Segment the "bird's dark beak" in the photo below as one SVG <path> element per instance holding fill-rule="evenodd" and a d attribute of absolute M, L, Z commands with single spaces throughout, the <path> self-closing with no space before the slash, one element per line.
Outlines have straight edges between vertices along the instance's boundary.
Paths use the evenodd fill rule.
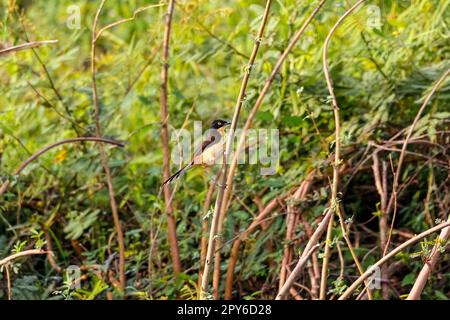
<path fill-rule="evenodd" d="M 230 125 L 233 123 L 229 121 L 227 121 L 226 120 L 225 125 Z"/>

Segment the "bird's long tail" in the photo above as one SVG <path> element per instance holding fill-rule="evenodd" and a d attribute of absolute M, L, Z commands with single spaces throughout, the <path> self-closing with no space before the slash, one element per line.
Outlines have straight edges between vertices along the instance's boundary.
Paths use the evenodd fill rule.
<path fill-rule="evenodd" d="M 190 163 L 179 170 L 169 178 L 165 181 L 163 183 L 161 186 L 161 190 L 167 183 L 169 183 L 178 178 L 187 170 L 191 167 L 192 167 L 192 163 Z"/>

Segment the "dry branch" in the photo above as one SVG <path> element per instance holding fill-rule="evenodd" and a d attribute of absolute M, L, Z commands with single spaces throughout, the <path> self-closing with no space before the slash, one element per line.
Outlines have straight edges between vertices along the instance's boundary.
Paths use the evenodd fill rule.
<path fill-rule="evenodd" d="M 172 20 L 175 2 L 174 0 L 170 0 L 169 3 L 165 19 L 165 29 L 164 33 L 162 59 L 163 65 L 161 73 L 160 109 L 161 125 L 161 133 L 163 160 L 163 180 L 166 181 L 171 176 L 170 171 L 170 158 L 169 141 L 168 120 L 169 116 L 168 111 L 168 72 L 169 66 L 168 62 L 169 56 L 169 46 L 171 31 Z M 181 272 L 181 264 L 176 233 L 176 222 L 173 213 L 174 209 L 171 201 L 172 195 L 170 184 L 165 184 L 163 188 L 165 205 L 165 211 L 168 227 L 168 237 L 170 245 L 170 249 L 174 273 L 178 273 Z"/>
<path fill-rule="evenodd" d="M 247 228 L 244 232 L 242 232 L 239 236 L 233 243 L 228 264 L 227 272 L 226 276 L 225 295 L 225 299 L 228 300 L 232 298 L 232 293 L 234 277 L 234 271 L 237 263 L 240 245 L 259 225 L 261 225 L 268 215 L 274 211 L 279 205 L 280 201 L 284 200 L 289 194 L 289 193 L 281 197 L 277 198 L 270 201 L 264 209 L 260 211 L 258 215 Z"/>
<path fill-rule="evenodd" d="M 323 52 L 323 70 L 328 90 L 332 99 L 332 105 L 334 113 L 335 127 L 335 146 L 333 170 L 332 192 L 330 205 L 331 207 L 331 217 L 327 231 L 324 256 L 321 276 L 320 295 L 320 299 L 325 299 L 326 297 L 328 272 L 328 265 L 330 254 L 330 246 L 333 223 L 334 212 L 338 210 L 339 205 L 337 196 L 338 192 L 339 178 L 339 167 L 341 162 L 340 155 L 340 120 L 339 109 L 331 78 L 329 74 L 327 59 L 327 52 L 329 43 L 335 31 L 345 19 L 349 15 L 365 0 L 360 0 L 342 15 L 330 31 L 324 43 Z"/>
<path fill-rule="evenodd" d="M 21 251 L 21 252 L 11 255 L 1 260 L 0 261 L 0 266 L 7 264 L 16 259 L 20 257 L 31 255 L 46 254 L 47 252 L 47 251 L 40 249 L 31 249 L 29 250 Z"/>
<path fill-rule="evenodd" d="M 439 258 L 441 253 L 440 251 L 442 247 L 443 247 L 450 237 L 450 227 L 442 230 L 437 240 L 435 245 L 432 250 L 429 257 L 424 265 L 417 278 L 406 300 L 415 300 L 420 299 L 421 294 L 433 269 L 435 266 Z M 450 215 L 447 221 L 450 222 Z"/>
<path fill-rule="evenodd" d="M 215 250 L 214 249 L 216 240 L 218 239 L 219 245 L 216 247 L 220 247 L 220 240 L 217 233 L 219 229 L 218 227 L 222 206 L 228 202 L 224 200 L 225 187 L 226 188 L 228 163 L 232 152 L 234 136 L 237 126 L 241 109 L 246 93 L 248 83 L 261 42 L 267 23 L 272 1 L 271 0 L 267 0 L 265 9 L 258 33 L 248 64 L 247 69 L 242 80 L 240 91 L 237 100 L 232 121 L 230 132 L 227 138 L 225 149 L 224 160 L 225 160 L 222 167 L 221 186 L 218 190 L 215 206 L 211 222 L 208 244 L 208 248 L 205 262 L 205 266 L 203 274 L 200 299 L 204 299 L 207 297 L 207 293 L 210 269 Z M 215 253 L 220 255 L 220 250 Z"/>
<path fill-rule="evenodd" d="M 426 97 L 418 112 L 415 117 L 413 122 L 409 129 L 408 133 L 404 141 L 402 146 L 396 171 L 394 175 L 393 189 L 387 206 L 386 213 L 389 214 L 391 210 L 393 205 L 396 207 L 396 202 L 397 197 L 398 185 L 401 173 L 402 167 L 406 152 L 406 149 L 408 145 L 415 128 L 422 114 L 429 102 L 433 96 L 450 73 L 450 68 L 448 68 L 435 84 L 430 92 Z M 394 214 L 391 221 L 391 225 L 385 248 L 384 247 L 383 257 L 387 253 L 391 237 L 395 219 L 396 210 L 394 210 Z"/>
<path fill-rule="evenodd" d="M 105 172 L 111 209 L 119 248 L 119 273 L 120 287 L 122 291 L 125 289 L 126 282 L 125 273 L 125 246 L 122 228 L 119 218 L 118 206 L 115 197 L 115 193 L 113 185 L 111 171 L 108 162 L 108 158 L 102 144 L 98 144 L 99 153 L 102 166 Z M 96 46 L 97 36 L 96 31 L 99 17 L 106 0 L 102 0 L 102 1 L 97 11 L 94 19 L 92 31 L 91 52 L 91 62 L 92 84 L 92 94 L 94 109 L 94 117 L 96 136 L 100 138 L 102 134 L 100 120 L 100 110 L 96 80 Z"/>
<path fill-rule="evenodd" d="M 94 137 L 81 137 L 77 138 L 72 138 L 59 141 L 55 143 L 49 145 L 41 149 L 35 153 L 31 155 L 28 159 L 21 163 L 21 165 L 13 172 L 13 176 L 19 175 L 25 168 L 35 160 L 48 151 L 54 148 L 63 144 L 68 144 L 78 142 L 94 141 L 95 142 L 106 143 L 122 147 L 125 145 L 122 142 L 114 140 L 102 138 Z M 6 180 L 0 188 L 0 196 L 6 191 L 10 184 L 10 181 Z"/>
<path fill-rule="evenodd" d="M 139 13 L 140 13 L 148 9 L 158 7 L 164 6 L 166 4 L 157 4 L 155 5 L 151 5 L 139 8 L 138 9 L 134 11 L 133 15 L 129 18 L 125 18 L 118 21 L 112 23 L 100 29 L 97 33 L 95 39 L 96 42 L 103 32 L 109 29 L 127 22 L 133 21 Z"/>
<path fill-rule="evenodd" d="M 436 226 L 425 231 L 405 242 L 390 252 L 377 262 L 373 265 L 350 286 L 338 300 L 344 300 L 350 297 L 350 296 L 367 278 L 373 274 L 375 268 L 380 267 L 390 259 L 400 252 L 404 249 L 422 239 L 427 236 L 432 234 L 446 227 L 450 226 L 450 221 Z"/>
<path fill-rule="evenodd" d="M 322 235 L 325 231 L 329 223 L 332 213 L 332 209 L 327 209 L 324 217 L 309 240 L 299 260 L 289 276 L 283 286 L 279 291 L 275 300 L 279 300 L 283 299 L 295 282 L 306 263 L 309 256 L 315 250 L 312 250 L 318 243 Z"/>
<path fill-rule="evenodd" d="M 6 48 L 0 50 L 0 56 L 8 54 L 12 52 L 15 52 L 23 50 L 37 47 L 48 44 L 53 44 L 58 42 L 58 40 L 46 40 L 42 41 L 37 41 L 29 42 L 19 45 Z"/>
<path fill-rule="evenodd" d="M 283 257 L 280 270 L 279 288 L 281 288 L 286 280 L 288 268 L 292 260 L 293 252 L 292 240 L 295 238 L 295 232 L 297 225 L 299 219 L 298 218 L 300 213 L 295 209 L 294 202 L 298 202 L 304 199 L 308 192 L 310 188 L 313 181 L 313 178 L 317 171 L 312 170 L 306 177 L 292 197 L 288 202 L 287 208 L 286 227 L 286 231 Z"/>
<path fill-rule="evenodd" d="M 257 112 L 262 104 L 273 82 L 288 56 L 291 52 L 306 29 L 327 0 L 321 0 L 320 2 L 311 13 L 296 33 L 290 40 L 288 45 L 278 59 L 270 75 L 266 81 L 253 107 L 248 116 L 245 124 L 235 152 L 230 164 L 230 168 L 228 174 L 226 182 L 227 187 L 225 191 L 224 200 L 225 198 L 224 204 L 230 198 L 233 182 L 234 175 L 238 164 L 238 157 L 244 148 L 245 144 L 246 134 L 252 124 Z M 222 229 L 224 220 L 226 215 L 226 207 L 223 206 L 219 223 L 219 229 Z"/>

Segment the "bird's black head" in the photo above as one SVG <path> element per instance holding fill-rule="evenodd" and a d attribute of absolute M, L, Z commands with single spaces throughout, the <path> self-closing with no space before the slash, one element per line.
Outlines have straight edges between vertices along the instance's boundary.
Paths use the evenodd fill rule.
<path fill-rule="evenodd" d="M 229 125 L 232 123 L 224 120 L 216 119 L 218 120 L 214 120 L 211 124 L 211 127 L 214 129 L 219 129 L 227 125 Z"/>

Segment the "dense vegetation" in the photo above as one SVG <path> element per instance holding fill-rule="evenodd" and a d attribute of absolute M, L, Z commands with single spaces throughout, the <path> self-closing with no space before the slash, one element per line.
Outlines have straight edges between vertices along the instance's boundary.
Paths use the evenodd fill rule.
<path fill-rule="evenodd" d="M 263 37 L 257 39 L 266 1 L 225 0 L 221 1 L 178 0 L 174 7 L 168 51 L 168 119 L 161 119 L 161 74 L 168 2 L 148 8 L 149 0 L 107 1 L 99 13 L 97 30 L 124 18 L 135 18 L 103 31 L 95 43 L 96 97 L 93 90 L 92 53 L 92 32 L 96 13 L 102 1 L 54 1 L 0 0 L 0 50 L 32 41 L 53 40 L 59 41 L 0 55 L 0 184 L 7 185 L 0 195 L 0 259 L 31 249 L 43 254 L 26 255 L 0 265 L 0 298 L 22 299 L 198 299 L 209 227 L 218 188 L 212 180 L 221 167 L 191 170 L 169 189 L 176 190 L 170 205 L 159 191 L 163 180 L 162 122 L 168 123 L 170 131 L 183 127 L 192 131 L 194 121 L 203 121 L 204 129 L 215 118 L 231 120 L 244 73 L 251 72 L 237 127 L 242 127 L 282 52 L 320 1 L 279 0 L 272 3 Z M 318 11 L 276 75 L 252 123 L 252 128 L 274 128 L 280 131 L 280 156 L 275 175 L 261 176 L 261 165 L 239 164 L 231 188 L 218 244 L 214 279 L 207 290 L 215 298 L 254 299 L 274 299 L 327 210 L 337 211 L 327 241 L 325 233 L 289 292 L 288 299 L 318 299 L 325 248 L 329 247 L 328 279 L 324 288 L 327 298 L 337 299 L 360 275 L 351 248 L 364 271 L 396 247 L 420 233 L 446 221 L 449 216 L 449 125 L 450 81 L 440 80 L 450 67 L 450 0 L 367 1 L 347 16 L 333 34 L 328 49 L 328 65 L 340 114 L 339 164 L 335 163 L 336 139 L 333 100 L 324 77 L 323 47 L 331 28 L 355 1 L 329 1 Z M 438 248 L 438 258 L 420 298 L 425 299 L 448 299 L 450 295 L 450 270 L 447 239 L 437 238 L 439 231 L 405 248 L 382 266 L 382 287 L 371 292 L 374 299 L 402 299 L 407 297 L 419 273 Z M 125 145 L 81 141 L 56 146 L 28 164 L 18 175 L 14 170 L 41 148 L 65 139 L 96 136 L 119 141 Z M 120 224 L 124 237 L 124 280 L 121 276 Z M 115 221 L 109 193 L 113 188 L 120 221 Z M 79 287 L 70 282 L 73 266 L 80 266 Z M 249 69 L 248 62 L 256 41 L 261 43 L 255 62 Z M 332 198 L 333 170 L 339 171 L 338 193 Z M 169 238 L 171 222 L 175 228 L 177 252 Z M 247 229 L 261 212 L 268 212 L 258 225 Z M 351 298 L 368 298 L 362 289 Z M 430 99 L 422 112 L 418 112 L 430 91 Z M 396 187 L 395 173 L 401 160 L 402 164 Z M 406 140 L 404 159 L 400 160 L 402 146 Z M 108 187 L 108 169 L 110 173 L 112 185 Z M 171 164 L 171 173 L 179 168 Z"/>

